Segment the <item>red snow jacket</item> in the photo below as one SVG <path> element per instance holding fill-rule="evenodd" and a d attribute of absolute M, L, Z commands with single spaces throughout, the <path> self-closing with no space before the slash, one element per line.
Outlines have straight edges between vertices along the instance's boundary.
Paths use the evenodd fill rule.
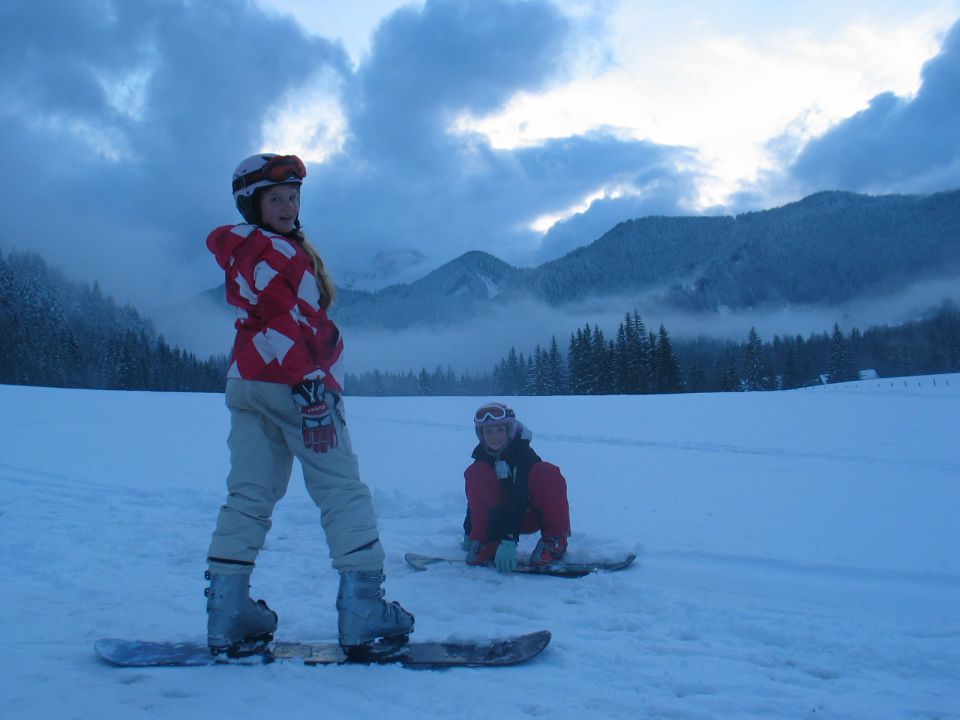
<path fill-rule="evenodd" d="M 464 472 L 468 508 L 463 529 L 470 538 L 485 541 L 518 540 L 520 534 L 542 529 L 544 536 L 570 536 L 569 507 L 566 492 L 566 482 L 558 467 L 541 459 L 533 450 L 527 437 L 517 437 L 494 459 L 479 443 L 472 453 L 474 461 Z M 510 469 L 510 477 L 498 481 L 494 465 L 497 459 L 504 460 Z"/>
<path fill-rule="evenodd" d="M 320 304 L 320 290 L 315 278 L 311 258 L 297 241 L 252 225 L 228 225 L 214 229 L 207 238 L 207 246 L 226 273 L 226 300 L 237 309 L 236 334 L 228 377 L 295 385 L 306 379 L 321 379 L 328 389 L 339 392 L 343 389 L 333 373 L 344 348 L 339 331 Z"/>

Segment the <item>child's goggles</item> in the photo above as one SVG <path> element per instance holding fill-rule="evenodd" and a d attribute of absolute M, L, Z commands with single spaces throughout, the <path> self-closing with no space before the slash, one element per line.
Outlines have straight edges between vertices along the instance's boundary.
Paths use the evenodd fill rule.
<path fill-rule="evenodd" d="M 514 411 L 508 407 L 498 404 L 484 405 L 475 412 L 475 423 L 481 423 L 505 421 L 515 417 Z"/>
<path fill-rule="evenodd" d="M 281 183 L 288 180 L 297 180 L 301 181 L 305 178 L 307 173 L 304 163 L 296 155 L 286 155 L 270 158 L 262 167 L 233 180 L 233 193 L 264 180 L 276 183 Z"/>

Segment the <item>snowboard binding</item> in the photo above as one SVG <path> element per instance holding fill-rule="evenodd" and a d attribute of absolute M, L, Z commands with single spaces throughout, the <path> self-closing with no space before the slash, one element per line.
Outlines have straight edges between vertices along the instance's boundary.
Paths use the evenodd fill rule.
<path fill-rule="evenodd" d="M 223 655 L 231 659 L 243 658 L 267 653 L 269 646 L 273 639 L 273 634 L 223 647 L 209 647 L 211 653 L 214 657 Z"/>
<path fill-rule="evenodd" d="M 409 642 L 409 633 L 394 636 L 381 638 L 374 642 L 361 645 L 343 647 L 344 652 L 351 661 L 364 662 L 375 661 L 395 654 L 406 646 Z"/>

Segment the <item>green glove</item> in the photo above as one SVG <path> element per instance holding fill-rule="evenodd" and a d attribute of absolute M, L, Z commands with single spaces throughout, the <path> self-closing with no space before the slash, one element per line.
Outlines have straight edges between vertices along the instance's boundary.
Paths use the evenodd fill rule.
<path fill-rule="evenodd" d="M 503 539 L 500 543 L 495 556 L 495 565 L 498 571 L 502 573 L 511 573 L 515 571 L 517 567 L 517 542 Z"/>

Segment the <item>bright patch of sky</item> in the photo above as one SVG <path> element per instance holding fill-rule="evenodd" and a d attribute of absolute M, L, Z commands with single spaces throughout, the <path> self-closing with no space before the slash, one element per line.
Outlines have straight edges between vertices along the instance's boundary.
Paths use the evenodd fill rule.
<path fill-rule="evenodd" d="M 152 73 L 152 68 L 145 66 L 131 69 L 109 75 L 100 75 L 99 80 L 106 100 L 110 107 L 133 120 L 139 120 L 143 117 L 146 104 L 146 92 Z"/>
<path fill-rule="evenodd" d="M 502 112 L 479 118 L 461 116 L 456 124 L 459 131 L 480 131 L 498 148 L 537 144 L 548 138 L 578 135 L 598 127 L 614 126 L 636 139 L 695 148 L 712 176 L 701 185 L 701 205 L 720 204 L 743 180 L 755 180 L 759 171 L 773 166 L 768 140 L 786 133 L 803 140 L 819 134 L 838 121 L 865 108 L 870 98 L 886 90 L 908 97 L 918 90 L 921 64 L 937 52 L 939 35 L 952 18 L 942 11 L 925 13 L 911 22 L 893 27 L 861 23 L 838 29 L 827 38 L 801 28 L 770 34 L 729 34 L 712 29 L 707 19 L 691 34 L 658 39 L 645 32 L 640 42 L 632 31 L 642 25 L 638 12 L 624 8 L 610 22 L 609 48 L 613 61 L 589 69 L 571 82 L 541 94 L 516 96 Z"/>
<path fill-rule="evenodd" d="M 538 232 L 545 233 L 559 222 L 580 213 L 586 212 L 594 202 L 604 199 L 618 199 L 629 195 L 638 196 L 639 192 L 631 186 L 616 185 L 603 188 L 586 196 L 582 201 L 560 212 L 545 214 L 536 218 L 529 224 L 529 228 Z"/>
<path fill-rule="evenodd" d="M 605 129 L 627 138 L 695 149 L 704 171 L 699 182 L 699 209 L 722 204 L 738 189 L 793 157 L 782 157 L 784 144 L 773 139 L 787 137 L 794 150 L 836 123 L 866 108 L 870 99 L 885 91 L 909 99 L 919 88 L 922 64 L 937 53 L 942 37 L 960 12 L 960 3 L 806 2 L 802 11 L 790 4 L 742 1 L 718 5 L 697 0 L 664 5 L 626 0 L 592 3 L 570 0 L 556 4 L 579 24 L 582 34 L 567 62 L 569 79 L 538 93 L 519 92 L 499 111 L 483 116 L 460 113 L 449 128 L 452 133 L 481 133 L 493 148 L 508 150 Z M 397 8 L 423 3 L 378 0 L 331 12 L 330 4 L 298 0 L 257 0 L 260 6 L 291 14 L 309 31 L 340 39 L 355 63 L 362 63 L 378 21 Z M 294 147 L 314 161 L 321 161 L 341 146 L 348 130 L 337 108 L 337 98 L 329 89 L 315 93 L 312 106 L 265 128 L 264 146 Z M 528 226 L 540 232 L 585 209 L 597 198 L 620 197 L 629 190 L 601 187 L 568 208 L 534 218 Z M 326 126 L 324 137 L 317 138 L 315 129 Z"/>
<path fill-rule="evenodd" d="M 263 129 L 264 142 L 261 151 L 271 151 L 275 148 L 290 148 L 303 158 L 313 162 L 323 162 L 342 150 L 348 132 L 347 123 L 339 99 L 340 85 L 336 76 L 327 69 L 322 69 L 304 87 L 288 92 L 266 119 Z"/>

